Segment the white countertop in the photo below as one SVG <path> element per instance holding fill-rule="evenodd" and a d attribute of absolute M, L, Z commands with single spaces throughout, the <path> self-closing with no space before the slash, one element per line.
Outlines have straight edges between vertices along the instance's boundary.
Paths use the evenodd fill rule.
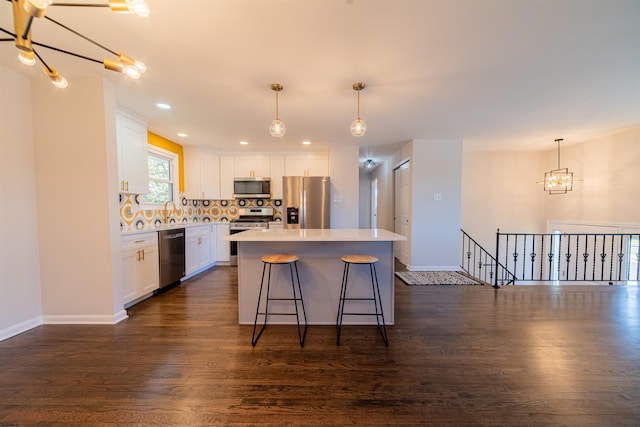
<path fill-rule="evenodd" d="M 327 241 L 397 241 L 406 240 L 405 236 L 382 229 L 273 229 L 258 229 L 256 230 L 249 230 L 227 236 L 224 239 L 228 241 L 236 241 L 240 242 L 245 241 L 275 242 L 284 241 L 290 242 Z"/>
<path fill-rule="evenodd" d="M 205 226 L 221 224 L 230 224 L 227 222 L 176 222 L 168 224 L 164 224 L 159 227 L 151 229 L 147 228 L 143 229 L 126 231 L 121 232 L 121 236 L 135 235 L 135 234 L 156 232 L 160 231 L 167 230 L 182 228 L 200 227 Z"/>

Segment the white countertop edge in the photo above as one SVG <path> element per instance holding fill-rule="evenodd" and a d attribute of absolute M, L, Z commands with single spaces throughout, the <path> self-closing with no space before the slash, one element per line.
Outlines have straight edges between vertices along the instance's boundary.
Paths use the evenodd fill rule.
<path fill-rule="evenodd" d="M 199 222 L 177 223 L 165 224 L 159 227 L 155 228 L 148 228 L 136 230 L 122 231 L 120 236 L 126 236 L 138 234 L 143 233 L 147 233 L 183 228 L 201 227 L 210 225 L 229 224 L 229 222 L 215 222 Z"/>
<path fill-rule="evenodd" d="M 320 242 L 325 241 L 401 241 L 406 240 L 405 236 L 382 229 L 304 229 L 300 230 L 284 229 L 261 229 L 259 230 L 249 230 L 227 236 L 223 239 L 229 241 L 278 242 L 303 242 L 316 241 Z"/>

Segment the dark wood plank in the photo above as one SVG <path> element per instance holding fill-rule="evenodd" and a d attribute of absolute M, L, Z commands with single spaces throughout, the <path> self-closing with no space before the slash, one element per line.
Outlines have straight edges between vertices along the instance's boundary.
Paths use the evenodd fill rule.
<path fill-rule="evenodd" d="M 508 287 L 496 291 L 486 286 L 407 286 L 396 280 L 396 324 L 388 329 L 390 344 L 386 349 L 375 327 L 343 326 L 341 345 L 336 347 L 334 326 L 310 326 L 304 348 L 299 347 L 295 327 L 269 325 L 255 348 L 251 346 L 251 327 L 237 325 L 237 285 L 234 267 L 218 267 L 129 309 L 129 319 L 115 326 L 45 325 L 0 343 L 0 425 L 243 425 L 264 424 L 287 425 L 353 425 L 524 426 L 640 426 L 640 296 L 637 287 L 597 286 L 548 286 Z"/>

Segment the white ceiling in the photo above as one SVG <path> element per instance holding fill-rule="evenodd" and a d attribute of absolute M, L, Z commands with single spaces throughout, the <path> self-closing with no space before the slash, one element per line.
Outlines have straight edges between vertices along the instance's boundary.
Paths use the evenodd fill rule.
<path fill-rule="evenodd" d="M 139 81 L 103 70 L 103 66 L 42 48 L 36 49 L 49 65 L 56 67 L 70 82 L 85 75 L 103 75 L 116 85 L 119 104 L 149 119 L 149 130 L 185 145 L 199 145 L 237 151 L 241 140 L 247 140 L 252 151 L 301 149 L 301 140 L 311 140 L 310 150 L 335 145 L 360 145 L 362 153 L 380 156 L 393 151 L 398 144 L 411 139 L 463 138 L 467 150 L 539 150 L 555 148 L 554 138 L 562 137 L 570 144 L 640 125 L 640 1 L 634 0 L 176 0 L 147 0 L 152 12 L 148 18 L 114 14 L 107 8 L 50 7 L 47 15 L 114 50 L 133 56 L 147 63 L 148 71 Z M 40 18 L 32 26 L 34 40 L 102 60 L 110 54 Z M 0 64 L 41 79 L 41 66 L 26 67 L 18 63 L 12 42 L 0 43 Z M 361 116 L 368 124 L 367 134 L 359 139 L 350 135 L 349 126 L 356 114 L 356 93 L 351 86 L 358 80 L 368 85 L 361 95 Z M 280 117 L 288 129 L 282 140 L 269 136 L 268 127 L 275 114 L 275 94 L 269 87 L 274 81 L 285 85 L 280 95 Z M 0 27 L 13 31 L 11 3 L 0 2 Z M 161 111 L 154 106 L 159 100 L 173 105 L 172 111 Z M 189 133 L 187 139 L 176 136 L 177 132 Z"/>

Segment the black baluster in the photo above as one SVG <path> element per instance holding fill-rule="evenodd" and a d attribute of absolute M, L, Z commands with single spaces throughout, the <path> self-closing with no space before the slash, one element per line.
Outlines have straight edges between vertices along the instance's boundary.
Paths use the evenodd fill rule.
<path fill-rule="evenodd" d="M 593 252 L 594 256 L 593 261 L 592 280 L 595 280 L 596 262 L 597 246 L 596 248 L 597 242 L 597 238 L 595 234 L 593 235 L 594 241 Z"/>
<path fill-rule="evenodd" d="M 537 236 L 533 235 L 532 243 L 531 262 L 531 272 L 530 279 L 533 280 L 534 272 L 534 262 L 536 254 L 535 253 L 535 243 L 536 237 Z"/>
<path fill-rule="evenodd" d="M 580 237 L 578 236 L 576 239 L 576 255 L 575 262 L 576 260 L 575 267 L 575 272 L 574 276 L 575 280 L 578 280 L 577 277 L 578 264 L 579 244 Z"/>
<path fill-rule="evenodd" d="M 552 267 L 553 253 L 549 252 L 547 255 L 549 260 L 549 276 L 548 280 L 551 280 L 552 272 Z"/>
<path fill-rule="evenodd" d="M 566 262 L 566 276 L 565 278 L 568 282 L 569 278 L 569 269 L 570 261 L 572 254 L 570 253 L 571 239 L 571 235 L 568 236 L 567 247 L 567 253 L 565 254 Z"/>
<path fill-rule="evenodd" d="M 614 249 L 614 242 L 615 236 L 613 235 L 609 237 L 611 237 L 611 241 L 610 260 L 610 270 L 609 279 L 610 283 L 613 277 L 613 269 Z"/>
<path fill-rule="evenodd" d="M 540 258 L 540 280 L 543 280 L 543 260 L 544 256 L 542 255 Z M 543 234 L 541 237 L 541 251 L 540 249 L 541 254 L 544 254 L 545 249 L 544 240 L 545 239 L 545 235 Z"/>
<path fill-rule="evenodd" d="M 526 265 L 526 248 L 527 236 L 525 233 L 524 237 L 523 246 L 522 268 L 522 278 L 525 279 Z"/>

